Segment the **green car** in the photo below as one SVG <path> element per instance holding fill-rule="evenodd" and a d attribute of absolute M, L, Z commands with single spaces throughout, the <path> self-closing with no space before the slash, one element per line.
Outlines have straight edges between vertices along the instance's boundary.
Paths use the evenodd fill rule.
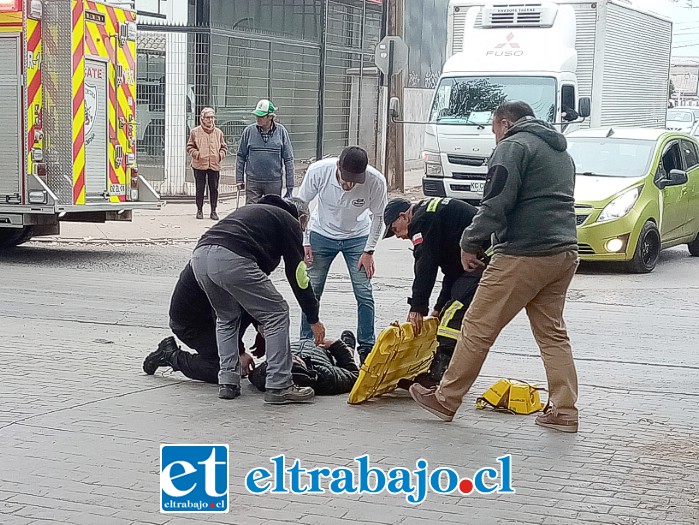
<path fill-rule="evenodd" d="M 591 261 L 623 261 L 628 270 L 635 273 L 649 273 L 655 268 L 660 250 L 686 243 L 692 256 L 699 256 L 699 143 L 692 137 L 682 133 L 663 130 L 624 128 L 607 128 L 574 131 L 568 135 L 568 150 L 576 164 L 576 186 L 575 193 L 580 259 Z"/>

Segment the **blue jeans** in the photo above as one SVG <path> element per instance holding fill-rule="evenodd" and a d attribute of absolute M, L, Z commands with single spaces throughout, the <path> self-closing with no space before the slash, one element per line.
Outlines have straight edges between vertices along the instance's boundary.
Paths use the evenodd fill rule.
<path fill-rule="evenodd" d="M 365 357 L 373 348 L 375 341 L 374 323 L 375 319 L 375 310 L 372 285 L 364 269 L 358 269 L 359 260 L 365 248 L 367 236 L 343 240 L 334 240 L 311 231 L 310 238 L 311 246 L 313 253 L 313 263 L 309 268 L 309 275 L 313 289 L 319 301 L 322 295 L 329 270 L 331 265 L 338 253 L 342 253 L 349 271 L 351 281 L 358 308 L 358 327 L 357 332 L 358 352 Z M 301 339 L 313 339 L 312 332 L 304 314 L 301 323 Z"/>

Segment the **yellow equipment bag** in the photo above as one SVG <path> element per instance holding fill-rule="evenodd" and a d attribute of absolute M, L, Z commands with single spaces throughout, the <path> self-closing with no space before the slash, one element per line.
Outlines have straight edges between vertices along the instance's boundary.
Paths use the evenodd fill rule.
<path fill-rule="evenodd" d="M 437 346 L 437 339 L 438 319 L 433 317 L 425 317 L 421 334 L 416 337 L 410 323 L 399 324 L 395 323 L 383 330 L 377 340 L 373 349 L 362 366 L 357 380 L 348 398 L 348 404 L 360 404 L 370 399 L 394 391 L 400 379 L 414 379 L 418 374 L 428 371 Z"/>
<path fill-rule="evenodd" d="M 545 389 L 524 381 L 509 379 L 500 379 L 492 386 L 480 397 L 476 400 L 476 406 L 479 410 L 489 406 L 496 410 L 506 411 L 516 414 L 531 414 L 539 411 L 543 409 L 543 405 L 540 399 L 539 391 Z"/>

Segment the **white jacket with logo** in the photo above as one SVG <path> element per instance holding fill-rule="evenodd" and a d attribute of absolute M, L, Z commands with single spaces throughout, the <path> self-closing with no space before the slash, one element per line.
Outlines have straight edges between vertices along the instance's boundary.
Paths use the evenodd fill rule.
<path fill-rule="evenodd" d="M 387 200 L 387 187 L 385 178 L 377 169 L 367 166 L 366 180 L 364 184 L 358 184 L 350 191 L 344 191 L 337 179 L 338 157 L 320 160 L 309 166 L 300 189 L 299 197 L 308 204 L 317 197 L 317 205 L 313 211 L 303 244 L 310 245 L 310 231 L 335 240 L 346 240 L 365 236 L 369 236 L 364 251 L 374 250 L 383 231 L 383 215 Z"/>

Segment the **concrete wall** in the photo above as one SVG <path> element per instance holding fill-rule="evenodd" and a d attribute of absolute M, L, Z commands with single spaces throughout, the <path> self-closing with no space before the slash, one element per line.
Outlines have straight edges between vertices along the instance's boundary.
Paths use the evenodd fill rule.
<path fill-rule="evenodd" d="M 431 103 L 434 90 L 430 89 L 414 88 L 405 88 L 404 93 L 403 110 L 404 120 L 425 122 L 428 120 Z M 411 161 L 420 160 L 422 156 L 423 146 L 424 128 L 424 124 L 406 124 L 404 127 L 404 153 L 406 162 Z"/>

